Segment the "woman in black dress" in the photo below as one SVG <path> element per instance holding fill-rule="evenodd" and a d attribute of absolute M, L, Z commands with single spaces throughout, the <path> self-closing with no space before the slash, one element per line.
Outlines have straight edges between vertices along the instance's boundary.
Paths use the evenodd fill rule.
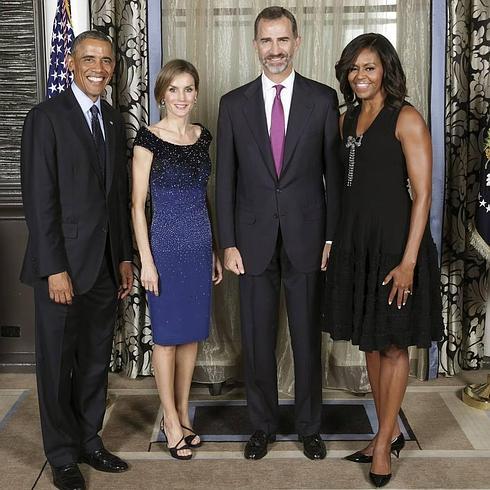
<path fill-rule="evenodd" d="M 405 443 L 397 419 L 408 381 L 409 367 L 408 346 L 427 348 L 442 337 L 442 321 L 437 254 L 428 223 L 431 200 L 432 163 L 430 134 L 421 115 L 407 102 L 405 76 L 395 49 L 384 36 L 377 34 L 362 34 L 346 46 L 336 67 L 336 75 L 348 109 L 340 118 L 345 176 L 341 216 L 329 258 L 324 315 L 325 327 L 334 340 L 349 340 L 366 353 L 366 362 L 379 424 L 378 434 L 367 447 L 347 457 L 351 461 L 371 463 L 370 478 L 375 486 L 384 486 L 391 478 L 391 452 L 398 456 Z"/>

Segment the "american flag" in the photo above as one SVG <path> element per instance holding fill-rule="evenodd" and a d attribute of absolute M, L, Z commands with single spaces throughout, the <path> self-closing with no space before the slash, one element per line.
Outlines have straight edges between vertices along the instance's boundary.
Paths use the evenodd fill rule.
<path fill-rule="evenodd" d="M 50 98 L 55 96 L 63 91 L 71 85 L 73 77 L 66 65 L 66 59 L 71 50 L 72 44 L 75 37 L 71 23 L 71 19 L 70 0 L 58 0 L 56 12 L 53 25 L 53 29 L 51 41 L 50 62 L 49 68 L 47 96 Z"/>

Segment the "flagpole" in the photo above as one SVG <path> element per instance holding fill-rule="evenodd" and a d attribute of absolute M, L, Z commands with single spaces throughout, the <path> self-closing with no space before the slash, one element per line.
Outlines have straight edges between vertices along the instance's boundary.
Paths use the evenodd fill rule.
<path fill-rule="evenodd" d="M 64 0 L 65 8 L 68 21 L 70 25 L 74 25 L 73 24 L 71 13 L 70 0 Z"/>

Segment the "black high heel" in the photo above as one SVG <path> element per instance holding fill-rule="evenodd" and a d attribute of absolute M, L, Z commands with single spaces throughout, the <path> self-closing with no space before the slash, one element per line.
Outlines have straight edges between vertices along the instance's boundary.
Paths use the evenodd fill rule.
<path fill-rule="evenodd" d="M 200 437 L 194 430 L 181 424 L 182 428 L 191 432 L 189 435 L 184 437 L 184 439 L 187 445 L 191 448 L 198 448 L 202 446 L 202 441 L 201 439 L 198 443 L 192 444 L 192 443 L 196 437 Z"/>
<path fill-rule="evenodd" d="M 362 451 L 358 451 L 345 457 L 343 459 L 357 463 L 371 463 L 372 461 L 372 456 L 364 454 Z"/>
<path fill-rule="evenodd" d="M 388 484 L 392 476 L 392 474 L 390 473 L 385 475 L 381 475 L 373 473 L 370 470 L 369 475 L 371 481 L 375 487 L 379 488 L 384 486 Z"/>
<path fill-rule="evenodd" d="M 192 453 L 188 455 L 182 455 L 178 454 L 178 451 L 186 449 L 191 449 L 187 443 L 184 436 L 183 436 L 174 447 L 170 447 L 168 442 L 169 440 L 165 432 L 164 427 L 163 417 L 160 425 L 160 429 L 165 437 L 167 442 L 167 446 L 171 456 L 178 460 L 190 460 L 192 457 Z M 183 446 L 178 447 L 183 441 L 186 442 Z"/>
<path fill-rule="evenodd" d="M 405 439 L 403 433 L 400 433 L 391 443 L 391 453 L 397 457 L 398 459 L 402 449 L 404 448 L 405 444 Z"/>
<path fill-rule="evenodd" d="M 391 471 L 387 474 L 377 474 L 371 471 L 372 465 L 369 472 L 369 478 L 373 485 L 377 488 L 383 487 L 388 484 L 391 479 L 392 475 Z M 388 456 L 390 467 L 390 471 L 391 469 L 391 446 L 390 448 L 390 452 L 388 452 Z"/>
<path fill-rule="evenodd" d="M 362 451 L 358 451 L 343 458 L 346 460 L 358 463 L 372 463 L 372 456 L 364 454 Z M 391 443 L 391 453 L 393 454 L 398 458 L 401 451 L 405 445 L 405 439 L 403 433 L 400 433 Z"/>

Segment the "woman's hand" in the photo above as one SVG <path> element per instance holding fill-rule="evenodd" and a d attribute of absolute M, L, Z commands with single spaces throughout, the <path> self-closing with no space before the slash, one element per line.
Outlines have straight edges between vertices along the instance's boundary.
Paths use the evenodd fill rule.
<path fill-rule="evenodd" d="M 397 300 L 397 307 L 399 309 L 406 304 L 408 297 L 413 291 L 413 282 L 414 266 L 402 263 L 390 271 L 383 281 L 382 286 L 387 285 L 391 280 L 393 282 L 390 294 L 389 293 L 388 304 L 391 305 L 396 296 Z"/>
<path fill-rule="evenodd" d="M 159 278 L 157 270 L 153 262 L 147 264 L 142 264 L 141 271 L 140 279 L 142 284 L 146 291 L 151 292 L 157 296 L 159 295 L 159 288 L 158 286 Z"/>
<path fill-rule="evenodd" d="M 213 260 L 212 267 L 212 281 L 214 285 L 215 285 L 219 284 L 222 280 L 223 275 L 221 262 L 218 256 L 214 251 L 212 255 Z"/>

